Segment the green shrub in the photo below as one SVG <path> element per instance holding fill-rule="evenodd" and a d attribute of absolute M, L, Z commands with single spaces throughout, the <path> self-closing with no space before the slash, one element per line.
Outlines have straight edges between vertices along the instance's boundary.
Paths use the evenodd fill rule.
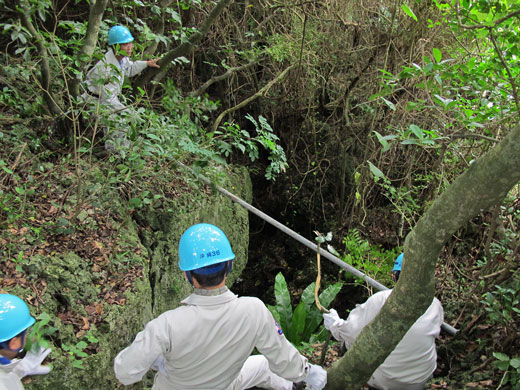
<path fill-rule="evenodd" d="M 303 347 L 303 343 L 309 342 L 322 321 L 322 314 L 314 304 L 315 300 L 314 292 L 315 288 L 315 283 L 310 284 L 303 292 L 300 301 L 293 311 L 290 294 L 286 281 L 282 273 L 278 273 L 275 279 L 275 288 L 276 306 L 267 306 L 290 342 L 298 348 Z M 328 307 L 339 292 L 342 286 L 340 282 L 327 287 L 319 296 L 319 301 L 323 307 Z M 322 329 L 315 338 L 318 339 L 323 339 L 324 333 Z"/>

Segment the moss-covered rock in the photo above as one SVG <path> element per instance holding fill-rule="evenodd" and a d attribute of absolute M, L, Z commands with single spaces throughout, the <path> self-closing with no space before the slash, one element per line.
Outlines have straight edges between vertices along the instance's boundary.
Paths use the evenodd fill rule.
<path fill-rule="evenodd" d="M 50 257 L 34 256 L 28 261 L 25 270 L 42 284 L 45 289 L 37 298 L 38 308 L 31 307 L 32 312 L 46 312 L 52 316 L 51 324 L 58 330 L 52 335 L 53 351 L 50 357 L 55 369 L 48 375 L 26 378 L 25 388 L 31 390 L 101 390 L 122 388 L 113 374 L 113 360 L 117 353 L 129 344 L 148 321 L 167 310 L 173 309 L 191 292 L 192 288 L 177 267 L 178 257 L 177 247 L 180 236 L 192 224 L 204 222 L 218 225 L 228 236 L 236 257 L 233 272 L 227 277 L 230 285 L 243 269 L 247 261 L 248 235 L 248 216 L 247 211 L 218 192 L 201 185 L 195 185 L 188 191 L 174 197 L 165 197 L 133 212 L 130 217 L 128 209 L 117 205 L 124 203 L 112 194 L 111 207 L 119 210 L 116 220 L 118 237 L 126 248 L 134 248 L 123 257 L 112 261 L 111 268 L 113 273 L 121 275 L 128 273 L 131 283 L 117 285 L 118 294 L 112 294 L 110 277 L 93 267 L 92 259 L 80 256 L 74 252 L 58 253 Z M 224 175 L 222 185 L 247 201 L 253 196 L 247 170 L 241 169 Z M 93 324 L 85 323 L 83 327 L 76 322 L 87 319 L 94 307 L 97 312 L 97 322 Z M 151 386 L 151 373 L 143 382 L 127 388 L 142 389 Z M 31 292 L 17 288 L 18 295 L 27 297 Z M 87 357 L 79 357 L 74 349 L 89 353 Z M 74 347 L 81 340 L 89 345 L 85 348 Z M 68 345 L 68 351 L 63 349 L 63 344 Z"/>

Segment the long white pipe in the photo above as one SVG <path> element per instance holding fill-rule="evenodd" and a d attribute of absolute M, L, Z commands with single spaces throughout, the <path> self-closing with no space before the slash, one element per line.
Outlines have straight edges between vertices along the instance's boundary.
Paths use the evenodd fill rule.
<path fill-rule="evenodd" d="M 274 219 L 220 186 L 215 186 L 217 190 L 246 209 L 277 228 L 306 246 L 316 252 L 318 251 L 318 246 L 312 242 Z M 380 291 L 389 289 L 387 287 L 360 271 L 353 267 L 334 255 L 320 247 L 320 255 L 326 258 L 340 267 L 345 269 L 354 275 L 362 279 L 375 288 Z M 444 323 L 442 325 L 442 329 L 451 335 L 454 335 L 459 331 L 448 324 Z M 179 162 L 178 163 L 182 166 L 187 168 L 204 182 L 209 185 L 212 185 L 211 181 L 201 174 L 197 174 L 190 168 Z"/>

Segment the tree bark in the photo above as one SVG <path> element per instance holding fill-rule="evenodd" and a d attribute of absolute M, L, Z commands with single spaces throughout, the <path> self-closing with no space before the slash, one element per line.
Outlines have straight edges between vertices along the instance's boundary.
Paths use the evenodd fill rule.
<path fill-rule="evenodd" d="M 517 125 L 496 147 L 476 161 L 445 190 L 419 220 L 416 226 L 406 237 L 404 249 L 404 261 L 400 279 L 381 311 L 371 323 L 365 327 L 350 350 L 328 370 L 328 382 L 327 389 L 359 389 L 364 385 L 374 371 L 392 351 L 415 321 L 420 317 L 431 303 L 435 292 L 434 270 L 436 261 L 445 243 L 456 230 L 482 210 L 488 209 L 504 198 L 512 187 L 520 181 L 520 125 Z"/>
<path fill-rule="evenodd" d="M 56 115 L 60 115 L 63 111 L 52 95 L 50 89 L 51 72 L 49 62 L 48 52 L 43 42 L 44 42 L 43 38 L 36 28 L 33 24 L 31 18 L 31 14 L 32 14 L 30 6 L 26 0 L 22 0 L 20 3 L 19 13 L 23 24 L 31 34 L 41 59 L 41 76 L 40 80 L 41 84 L 40 86 L 43 92 L 44 100 L 50 113 Z"/>
<path fill-rule="evenodd" d="M 160 16 L 153 17 L 152 29 L 155 34 L 160 34 L 160 35 L 164 34 L 165 22 L 165 14 L 163 11 Z M 144 51 L 145 56 L 152 56 L 157 49 L 159 42 L 154 42 L 147 47 Z M 168 7 L 172 4 L 173 0 L 161 0 L 160 3 L 160 9 L 164 9 Z"/>
<path fill-rule="evenodd" d="M 82 71 L 86 63 L 90 61 L 92 55 L 96 47 L 98 40 L 99 30 L 108 0 L 97 0 L 91 3 L 90 7 L 88 24 L 86 36 L 83 42 L 83 44 L 77 56 L 77 61 L 76 65 L 78 70 Z M 68 80 L 69 92 L 71 96 L 75 97 L 79 96 L 81 79 L 77 77 L 73 76 L 74 77 Z"/>
<path fill-rule="evenodd" d="M 158 82 L 164 77 L 171 65 L 171 62 L 176 58 L 187 55 L 193 48 L 208 32 L 213 23 L 217 20 L 218 17 L 233 0 L 220 0 L 208 16 L 197 32 L 190 36 L 187 42 L 182 43 L 174 49 L 165 54 L 158 62 L 161 68 L 147 68 L 135 81 L 134 86 L 142 88 L 151 80 Z"/>

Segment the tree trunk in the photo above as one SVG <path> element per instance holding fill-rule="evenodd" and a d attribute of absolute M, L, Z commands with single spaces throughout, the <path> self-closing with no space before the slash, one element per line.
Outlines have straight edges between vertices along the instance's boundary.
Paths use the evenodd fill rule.
<path fill-rule="evenodd" d="M 43 42 L 45 41 L 32 22 L 31 15 L 32 15 L 31 8 L 27 0 L 20 1 L 20 7 L 19 11 L 22 23 L 30 33 L 33 39 L 41 59 L 41 75 L 40 79 L 44 100 L 50 113 L 54 115 L 60 115 L 63 111 L 63 110 L 55 99 L 51 92 L 51 72 L 49 62 L 49 58 L 47 50 Z"/>
<path fill-rule="evenodd" d="M 482 210 L 490 208 L 504 198 L 508 192 L 520 179 L 520 125 L 517 125 L 497 146 L 475 162 L 446 189 L 420 219 L 415 227 L 406 238 L 404 250 L 404 263 L 400 278 L 391 295 L 378 315 L 361 333 L 346 355 L 335 363 L 328 371 L 328 382 L 327 389 L 359 389 L 364 385 L 374 371 L 392 351 L 415 321 L 420 317 L 431 303 L 435 292 L 434 270 L 436 261 L 445 243 L 456 230 Z"/>
<path fill-rule="evenodd" d="M 86 36 L 77 58 L 77 66 L 80 71 L 82 71 L 86 63 L 90 60 L 98 41 L 98 36 L 101 23 L 108 0 L 97 0 L 90 5 L 89 17 Z M 74 97 L 79 96 L 80 92 L 79 87 L 82 79 L 74 77 L 68 81 L 70 95 Z"/>

